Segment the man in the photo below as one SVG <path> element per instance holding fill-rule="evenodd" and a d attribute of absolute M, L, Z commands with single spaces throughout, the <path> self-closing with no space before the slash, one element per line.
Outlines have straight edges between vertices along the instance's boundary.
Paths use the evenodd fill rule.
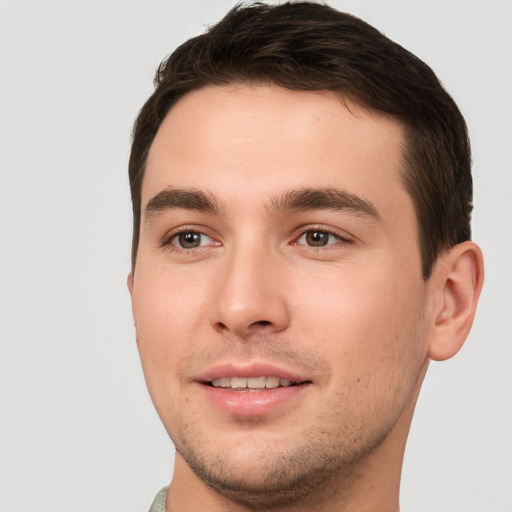
<path fill-rule="evenodd" d="M 472 194 L 469 145 L 463 116 L 427 65 L 362 21 L 319 4 L 295 3 L 272 7 L 259 4 L 236 8 L 206 33 L 183 44 L 158 68 L 155 91 L 141 111 L 135 125 L 130 163 L 130 178 L 134 216 L 132 268 L 128 281 L 141 360 L 151 397 L 177 451 L 173 481 L 155 500 L 152 511 L 232 510 L 327 511 L 397 511 L 402 458 L 413 411 L 429 361 L 449 359 L 460 349 L 470 330 L 483 280 L 482 254 L 469 237 Z"/>

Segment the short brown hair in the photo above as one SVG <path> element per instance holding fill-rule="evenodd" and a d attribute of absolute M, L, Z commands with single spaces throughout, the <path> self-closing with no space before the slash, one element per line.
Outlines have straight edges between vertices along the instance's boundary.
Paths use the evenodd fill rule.
<path fill-rule="evenodd" d="M 134 125 L 129 171 L 133 210 L 132 269 L 135 269 L 141 217 L 141 191 L 147 157 L 154 138 L 165 116 L 175 103 L 188 92 L 207 86 L 218 86 L 236 83 L 273 84 L 292 90 L 319 91 L 333 91 L 347 96 L 370 108 L 390 115 L 403 125 L 405 136 L 403 180 L 414 204 L 419 226 L 419 243 L 424 278 L 428 279 L 437 256 L 457 243 L 470 239 L 470 220 L 472 205 L 471 154 L 465 121 L 456 104 L 440 83 L 431 68 L 411 53 L 362 20 L 324 5 L 308 2 L 294 2 L 273 6 L 257 3 L 248 6 L 238 5 L 205 33 L 185 42 L 160 64 L 155 77 L 155 91 L 142 108 Z"/>

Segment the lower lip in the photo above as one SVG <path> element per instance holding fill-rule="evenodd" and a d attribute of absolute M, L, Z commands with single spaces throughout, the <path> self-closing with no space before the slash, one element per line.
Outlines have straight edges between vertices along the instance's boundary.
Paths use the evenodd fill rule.
<path fill-rule="evenodd" d="M 220 410 L 229 414 L 248 417 L 251 416 L 260 416 L 271 413 L 278 408 L 291 402 L 304 392 L 309 386 L 307 383 L 288 387 L 282 387 L 258 391 L 231 391 L 203 384 L 201 386 L 208 399 Z"/>

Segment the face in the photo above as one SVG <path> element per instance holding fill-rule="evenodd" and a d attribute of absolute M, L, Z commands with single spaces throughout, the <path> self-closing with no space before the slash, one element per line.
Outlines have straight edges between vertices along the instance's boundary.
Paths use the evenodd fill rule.
<path fill-rule="evenodd" d="M 151 397 L 178 451 L 176 471 L 197 475 L 220 493 L 250 496 L 296 494 L 350 472 L 388 439 L 411 408 L 426 359 L 425 309 L 427 285 L 422 278 L 414 207 L 400 179 L 403 131 L 397 122 L 329 93 L 298 92 L 267 86 L 234 86 L 203 89 L 187 94 L 170 110 L 151 147 L 142 192 L 142 218 L 136 271 L 129 279 L 139 352 Z"/>

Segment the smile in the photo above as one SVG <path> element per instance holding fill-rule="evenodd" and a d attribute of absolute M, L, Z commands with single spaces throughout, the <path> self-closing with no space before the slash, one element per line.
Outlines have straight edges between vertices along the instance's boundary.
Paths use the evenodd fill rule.
<path fill-rule="evenodd" d="M 206 400 L 205 404 L 211 404 L 216 409 L 231 416 L 246 417 L 261 417 L 273 413 L 289 411 L 299 406 L 299 400 L 306 399 L 313 388 L 313 381 L 310 374 L 270 363 L 259 361 L 253 361 L 248 363 L 232 362 L 219 363 L 207 369 L 192 380 L 199 385 L 202 395 Z"/>
<path fill-rule="evenodd" d="M 273 376 L 261 376 L 259 377 L 222 377 L 214 379 L 210 384 L 214 387 L 232 391 L 252 391 L 268 389 L 273 389 L 281 387 L 289 387 L 297 384 L 289 379 Z"/>

